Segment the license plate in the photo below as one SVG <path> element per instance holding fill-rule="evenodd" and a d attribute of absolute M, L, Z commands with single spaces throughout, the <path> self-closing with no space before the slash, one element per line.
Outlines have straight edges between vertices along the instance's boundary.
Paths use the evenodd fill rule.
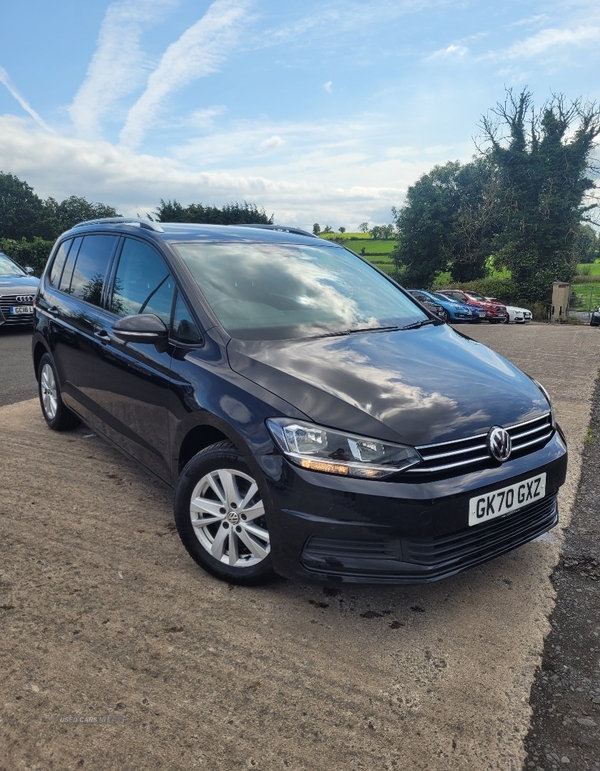
<path fill-rule="evenodd" d="M 34 310 L 33 306 L 10 306 L 10 312 L 12 315 L 29 314 L 33 314 Z"/>
<path fill-rule="evenodd" d="M 544 473 L 512 485 L 492 491 L 483 495 L 471 498 L 469 502 L 469 526 L 477 525 L 503 515 L 510 513 L 545 497 L 546 473 Z"/>
<path fill-rule="evenodd" d="M 485 311 L 479 311 L 478 314 L 480 318 L 485 318 L 486 314 Z"/>

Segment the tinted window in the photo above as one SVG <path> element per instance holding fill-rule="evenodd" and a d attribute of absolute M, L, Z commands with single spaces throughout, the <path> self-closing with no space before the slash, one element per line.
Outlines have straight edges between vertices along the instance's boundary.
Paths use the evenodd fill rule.
<path fill-rule="evenodd" d="M 173 243 L 174 247 L 187 265 L 221 323 L 232 336 L 244 339 L 271 339 L 294 338 L 392 326 L 404 326 L 427 319 L 422 310 L 381 274 L 347 250 L 337 246 L 320 245 L 313 245 L 258 243 L 245 243 L 242 248 L 236 243 Z"/>
<path fill-rule="evenodd" d="M 187 344 L 195 344 L 200 343 L 202 339 L 198 328 L 187 306 L 180 295 L 178 295 L 173 316 L 173 320 L 172 339 L 180 343 Z"/>
<path fill-rule="evenodd" d="M 81 238 L 76 238 L 73 242 L 64 265 L 61 276 L 56 276 L 60 290 L 71 294 L 71 283 L 75 261 L 83 239 Z"/>
<path fill-rule="evenodd" d="M 107 235 L 90 235 L 84 237 L 76 260 L 71 282 L 70 293 L 74 296 L 96 305 L 101 305 L 103 287 L 109 262 L 117 240 L 117 236 Z"/>
<path fill-rule="evenodd" d="M 49 272 L 48 279 L 50 284 L 54 286 L 59 286 L 66 260 L 69 253 L 69 250 L 73 242 L 72 240 L 67 240 L 61 244 L 56 254 Z"/>
<path fill-rule="evenodd" d="M 174 282 L 161 256 L 150 246 L 138 240 L 127 238 L 124 243 L 117 269 L 111 301 L 111 311 L 120 316 L 124 316 L 142 313 L 155 313 L 169 326 L 174 292 Z"/>

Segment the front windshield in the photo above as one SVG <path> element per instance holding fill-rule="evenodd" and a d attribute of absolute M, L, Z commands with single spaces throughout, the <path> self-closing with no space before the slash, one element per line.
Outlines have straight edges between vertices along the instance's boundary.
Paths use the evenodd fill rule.
<path fill-rule="evenodd" d="M 419 307 L 383 276 L 349 251 L 338 246 L 321 244 L 309 245 L 263 243 L 193 242 L 172 244 L 187 265 L 220 322 L 231 336 L 243 339 L 292 339 L 322 335 L 350 333 L 359 330 L 403 327 L 430 319 Z"/>
<path fill-rule="evenodd" d="M 479 293 L 478 292 L 470 291 L 470 295 L 475 299 L 481 301 L 487 302 L 487 301 L 486 297 L 485 297 Z"/>
<path fill-rule="evenodd" d="M 3 254 L 0 254 L 0 275 L 7 276 L 24 276 L 24 271 Z"/>

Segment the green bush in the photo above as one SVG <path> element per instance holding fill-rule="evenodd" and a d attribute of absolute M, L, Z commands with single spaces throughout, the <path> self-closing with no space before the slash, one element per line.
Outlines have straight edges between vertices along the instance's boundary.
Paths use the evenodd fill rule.
<path fill-rule="evenodd" d="M 35 237 L 32 242 L 24 239 L 17 241 L 12 239 L 0 238 L 0 250 L 6 254 L 23 267 L 31 267 L 35 275 L 39 277 L 43 271 L 54 242 Z"/>

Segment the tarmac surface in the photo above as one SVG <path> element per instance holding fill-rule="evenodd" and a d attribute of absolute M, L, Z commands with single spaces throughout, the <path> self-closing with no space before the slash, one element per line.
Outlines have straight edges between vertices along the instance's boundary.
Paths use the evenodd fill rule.
<path fill-rule="evenodd" d="M 84 428 L 64 435 L 46 429 L 35 399 L 0 407 L 3 474 L 0 478 L 0 661 L 0 770 L 67 771 L 71 769 L 162 769 L 349 770 L 516 771 L 520 769 L 583 768 L 575 754 L 539 741 L 529 695 L 552 669 L 544 668 L 544 644 L 549 645 L 559 571 L 569 570 L 561 532 L 581 529 L 573 517 L 584 451 L 597 440 L 588 433 L 591 403 L 600 361 L 600 332 L 587 326 L 528 326 L 459 328 L 507 356 L 548 388 L 570 445 L 569 479 L 560 493 L 561 527 L 510 554 L 448 580 L 427 586 L 322 588 L 281 582 L 259 589 L 236 588 L 207 577 L 188 557 L 173 528 L 172 493 Z M 565 742 L 586 751 L 592 764 L 600 714 L 594 682 L 600 663 L 594 650 L 572 688 L 581 687 L 588 715 L 574 702 L 558 717 Z M 581 597 L 583 613 L 594 612 L 592 591 Z M 589 635 L 599 634 L 598 616 L 584 619 Z M 572 684 L 562 669 L 552 695 Z M 594 528 L 583 526 L 588 557 Z M 594 494 L 582 504 L 594 508 Z"/>

